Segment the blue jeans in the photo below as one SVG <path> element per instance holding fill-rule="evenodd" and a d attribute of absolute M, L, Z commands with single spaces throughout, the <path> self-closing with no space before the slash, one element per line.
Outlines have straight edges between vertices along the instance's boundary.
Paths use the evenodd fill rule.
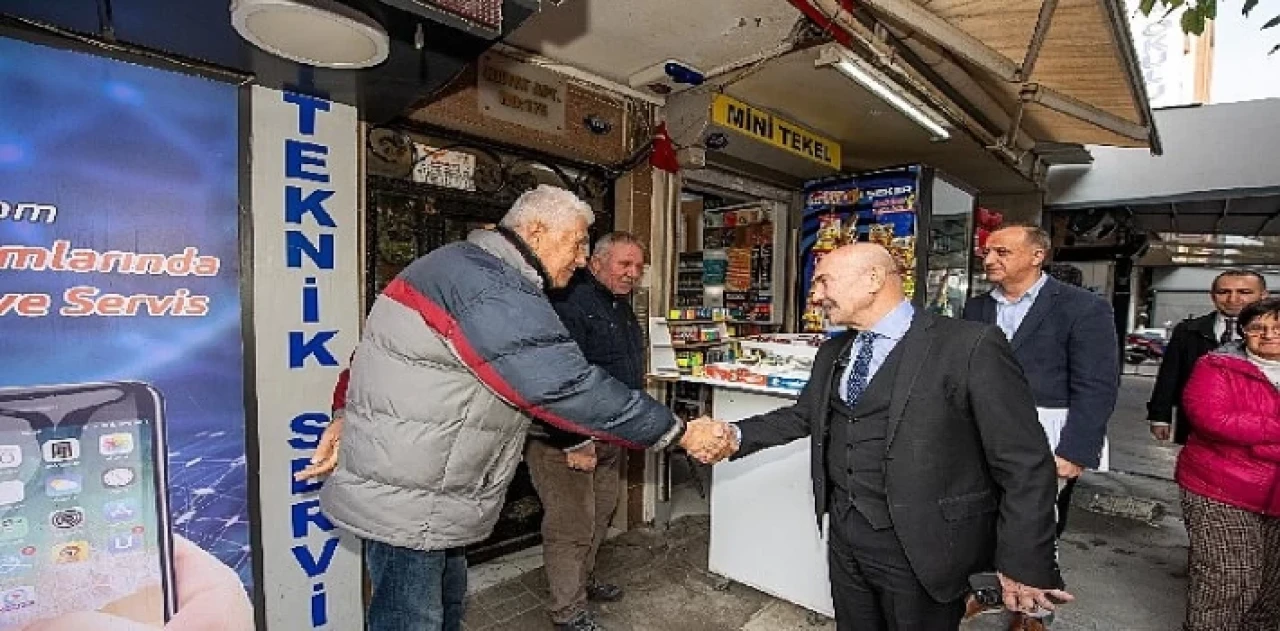
<path fill-rule="evenodd" d="M 466 597 L 467 569 L 464 548 L 433 551 L 422 551 L 364 540 L 365 561 L 372 586 L 372 595 L 368 609 L 367 631 L 461 631 Z"/>

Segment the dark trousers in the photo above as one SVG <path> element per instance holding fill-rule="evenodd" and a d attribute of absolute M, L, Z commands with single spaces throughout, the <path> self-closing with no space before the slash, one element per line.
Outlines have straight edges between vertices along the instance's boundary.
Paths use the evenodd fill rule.
<path fill-rule="evenodd" d="M 1057 510 L 1056 514 L 1057 518 L 1056 533 L 1058 538 L 1061 538 L 1067 526 L 1067 519 L 1071 504 L 1072 495 L 1077 482 L 1079 478 L 1071 478 L 1061 483 L 1059 492 L 1057 498 Z"/>
<path fill-rule="evenodd" d="M 542 529 L 545 571 L 549 587 L 548 611 L 553 623 L 564 624 L 586 608 L 588 587 L 594 573 L 598 550 L 606 535 L 617 505 L 621 480 L 622 448 L 608 444 L 596 444 L 597 466 L 591 473 L 569 468 L 564 451 L 537 439 L 527 441 L 525 459 L 544 510 Z"/>
<path fill-rule="evenodd" d="M 956 631 L 965 611 L 964 600 L 945 603 L 937 602 L 926 592 L 913 571 L 897 536 L 892 529 L 875 531 L 863 516 L 844 501 L 836 501 L 833 506 L 829 536 L 829 571 L 838 631 Z"/>
<path fill-rule="evenodd" d="M 434 551 L 422 551 L 366 540 L 364 544 L 365 561 L 372 587 L 372 593 L 367 612 L 367 631 L 461 631 L 467 587 L 467 566 L 463 548 Z"/>

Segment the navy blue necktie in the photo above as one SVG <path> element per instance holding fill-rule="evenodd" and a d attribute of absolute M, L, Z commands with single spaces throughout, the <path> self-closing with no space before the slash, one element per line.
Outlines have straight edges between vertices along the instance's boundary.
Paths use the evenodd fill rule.
<path fill-rule="evenodd" d="M 870 369 L 873 353 L 873 346 L 877 334 L 868 331 L 864 331 L 857 334 L 854 343 L 856 350 L 846 386 L 846 401 L 850 407 L 855 406 L 868 386 Z"/>

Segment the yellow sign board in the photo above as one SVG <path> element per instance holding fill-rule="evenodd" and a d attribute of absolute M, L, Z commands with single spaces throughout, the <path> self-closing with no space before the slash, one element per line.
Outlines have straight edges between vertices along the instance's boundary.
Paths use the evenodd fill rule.
<path fill-rule="evenodd" d="M 742 134 L 801 157 L 837 170 L 841 168 L 841 148 L 838 142 L 819 135 L 801 126 L 722 94 L 715 94 L 712 103 L 711 119 L 714 124 L 732 129 Z"/>

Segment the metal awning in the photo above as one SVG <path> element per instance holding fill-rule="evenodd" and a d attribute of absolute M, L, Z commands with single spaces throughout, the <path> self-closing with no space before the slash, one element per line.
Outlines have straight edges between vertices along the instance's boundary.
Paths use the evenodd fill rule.
<path fill-rule="evenodd" d="M 1227 235 L 1160 233 L 1153 235 L 1150 247 L 1137 264 L 1146 267 L 1191 266 L 1237 267 L 1248 266 L 1262 273 L 1275 273 L 1280 270 L 1280 236 L 1246 237 Z"/>
<path fill-rule="evenodd" d="M 1003 144 L 1013 149 L 1027 149 L 1041 143 L 1146 147 L 1158 154 L 1161 149 L 1122 0 L 1002 0 L 998 2 L 975 2 L 971 0 L 792 0 L 807 3 L 828 20 L 852 30 L 856 39 L 883 63 L 900 63 L 891 52 L 902 50 L 952 87 L 956 100 L 966 102 L 976 119 L 1002 136 Z"/>
<path fill-rule="evenodd" d="M 1167 200 L 1151 200 L 1128 202 L 1110 207 L 1113 214 L 1129 221 L 1134 227 L 1148 232 L 1208 235 L 1235 235 L 1251 237 L 1275 237 L 1280 234 L 1280 192 L 1274 191 L 1240 191 L 1214 192 L 1212 197 L 1204 195 L 1190 195 Z"/>

